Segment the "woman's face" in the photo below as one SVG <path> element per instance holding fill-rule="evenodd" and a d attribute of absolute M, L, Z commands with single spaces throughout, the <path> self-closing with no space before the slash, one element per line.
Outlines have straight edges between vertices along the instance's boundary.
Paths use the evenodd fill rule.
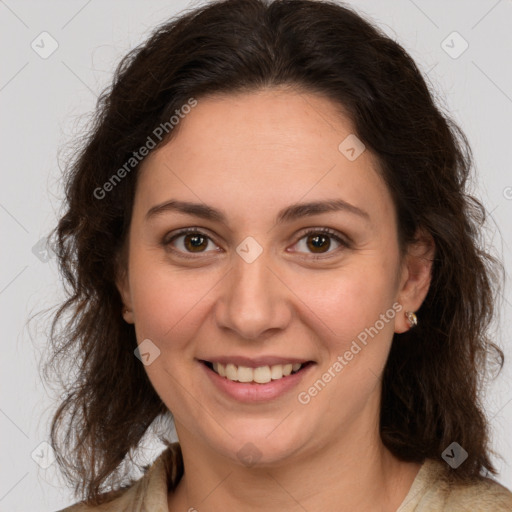
<path fill-rule="evenodd" d="M 280 88 L 254 93 L 200 99 L 184 118 L 174 139 L 146 157 L 138 182 L 129 237 L 127 276 L 118 284 L 129 313 L 124 317 L 134 324 L 145 368 L 155 390 L 174 416 L 179 437 L 245 464 L 272 463 L 309 454 L 336 443 L 342 432 L 353 439 L 378 430 L 380 379 L 394 333 L 406 330 L 404 311 L 420 304 L 408 304 L 402 293 L 408 272 L 400 266 L 395 213 L 390 194 L 375 170 L 376 162 L 354 137 L 350 120 L 340 117 L 331 101 L 319 96 Z M 285 376 L 300 363 L 306 363 L 297 373 Z"/>

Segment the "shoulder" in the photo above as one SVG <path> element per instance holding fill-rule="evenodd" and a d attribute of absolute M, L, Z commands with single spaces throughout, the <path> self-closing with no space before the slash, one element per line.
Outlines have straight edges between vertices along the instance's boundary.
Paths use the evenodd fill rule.
<path fill-rule="evenodd" d="M 454 485 L 447 493 L 445 508 L 447 511 L 468 512 L 473 512 L 477 511 L 486 512 L 512 512 L 512 492 L 497 482 L 489 478 L 483 478 L 476 483 L 464 485 Z"/>
<path fill-rule="evenodd" d="M 180 448 L 178 443 L 171 443 L 151 465 L 144 468 L 144 475 L 139 479 L 133 481 L 129 484 L 101 495 L 102 503 L 98 505 L 89 505 L 84 501 L 75 504 L 56 512 L 116 512 L 120 510 L 129 510 L 133 512 L 152 510 L 167 510 L 167 503 L 168 491 L 176 485 L 183 473 L 183 467 Z"/>
<path fill-rule="evenodd" d="M 128 506 L 134 502 L 139 492 L 138 488 L 140 487 L 141 479 L 126 487 L 123 487 L 115 491 L 109 492 L 102 494 L 103 503 L 99 505 L 88 505 L 84 502 L 80 502 L 60 510 L 56 512 L 112 512 L 118 510 L 129 510 Z"/>
<path fill-rule="evenodd" d="M 512 512 L 512 492 L 497 482 L 489 478 L 483 477 L 471 483 L 459 483 L 451 475 L 451 468 L 439 461 L 427 459 L 420 470 L 405 500 L 397 512 L 417 512 L 427 510 L 435 510 L 441 512 Z"/>

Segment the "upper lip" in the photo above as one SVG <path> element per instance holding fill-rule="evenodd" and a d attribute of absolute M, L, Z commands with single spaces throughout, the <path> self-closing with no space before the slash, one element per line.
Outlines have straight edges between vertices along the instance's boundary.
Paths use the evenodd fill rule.
<path fill-rule="evenodd" d="M 214 356 L 202 358 L 199 360 L 211 363 L 220 363 L 224 365 L 232 363 L 237 366 L 242 366 L 251 368 L 255 368 L 265 366 L 282 365 L 290 363 L 299 363 L 303 364 L 308 362 L 311 360 L 291 357 L 269 356 L 263 356 L 252 358 L 241 356 Z"/>

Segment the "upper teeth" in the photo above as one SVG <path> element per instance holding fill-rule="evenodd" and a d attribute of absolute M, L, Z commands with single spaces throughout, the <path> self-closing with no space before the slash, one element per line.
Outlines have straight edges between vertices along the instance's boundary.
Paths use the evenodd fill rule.
<path fill-rule="evenodd" d="M 215 362 L 213 366 L 214 371 L 223 377 L 233 381 L 244 382 L 244 383 L 253 382 L 264 384 L 274 380 L 280 379 L 284 376 L 287 376 L 301 368 L 301 363 L 290 363 L 282 365 L 265 366 L 254 368 L 239 366 L 229 363 L 225 365 Z"/>

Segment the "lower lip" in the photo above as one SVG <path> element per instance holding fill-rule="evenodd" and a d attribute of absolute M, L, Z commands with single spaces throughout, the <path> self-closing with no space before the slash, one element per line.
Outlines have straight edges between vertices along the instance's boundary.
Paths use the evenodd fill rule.
<path fill-rule="evenodd" d="M 290 391 L 297 386 L 306 374 L 310 371 L 314 364 L 310 364 L 295 373 L 277 380 L 273 380 L 265 384 L 253 383 L 244 383 L 232 381 L 224 377 L 222 377 L 203 363 L 201 361 L 200 364 L 210 379 L 219 390 L 234 399 L 243 402 L 260 402 L 272 400 Z"/>

